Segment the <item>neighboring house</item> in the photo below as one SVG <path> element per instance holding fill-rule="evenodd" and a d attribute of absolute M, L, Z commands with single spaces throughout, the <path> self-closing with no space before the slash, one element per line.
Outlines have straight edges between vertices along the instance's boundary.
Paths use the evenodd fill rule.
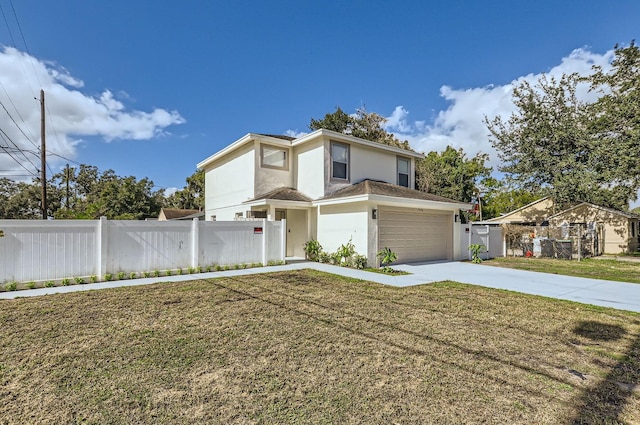
<path fill-rule="evenodd" d="M 550 225 L 554 226 L 582 224 L 586 226 L 592 223 L 597 223 L 601 225 L 601 234 L 600 239 L 602 244 L 601 248 L 602 252 L 610 254 L 616 254 L 634 252 L 639 249 L 640 235 L 639 236 L 640 216 L 634 214 L 600 206 L 585 202 L 579 204 L 549 217 L 548 220 Z"/>
<path fill-rule="evenodd" d="M 544 197 L 540 199 L 530 203 L 513 211 L 491 219 L 485 220 L 488 223 L 512 224 L 529 225 L 541 225 L 552 215 L 556 212 L 553 200 L 549 197 Z"/>
<path fill-rule="evenodd" d="M 272 220 L 287 219 L 287 256 L 304 257 L 303 245 L 310 239 L 317 239 L 326 251 L 331 252 L 351 240 L 359 254 L 366 255 L 370 264 L 377 264 L 376 253 L 386 246 L 398 253 L 399 261 L 453 260 L 461 257 L 459 226 L 455 225 L 460 209 L 469 209 L 470 205 L 415 190 L 415 160 L 423 158 L 422 154 L 322 129 L 298 138 L 250 133 L 198 164 L 198 168 L 205 170 L 205 220 L 227 220 L 257 218 Z"/>
<path fill-rule="evenodd" d="M 640 216 L 634 214 L 583 202 L 562 211 L 558 211 L 550 197 L 545 197 L 497 218 L 486 220 L 485 223 L 512 224 L 531 226 L 549 225 L 556 227 L 566 224 L 571 225 L 581 224 L 585 227 L 598 227 L 598 241 L 600 245 L 595 252 L 617 254 L 637 251 L 639 247 Z"/>
<path fill-rule="evenodd" d="M 162 208 L 160 212 L 158 217 L 158 221 L 177 220 L 190 220 L 195 218 L 204 219 L 204 212 L 196 209 L 189 209 L 167 208 Z"/>

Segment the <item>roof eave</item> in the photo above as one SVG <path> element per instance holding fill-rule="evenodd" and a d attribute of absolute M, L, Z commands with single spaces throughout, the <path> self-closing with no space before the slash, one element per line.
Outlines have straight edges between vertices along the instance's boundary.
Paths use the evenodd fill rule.
<path fill-rule="evenodd" d="M 291 146 L 291 141 L 286 140 L 255 133 L 249 133 L 197 164 L 197 169 L 202 169 L 219 159 L 236 150 L 248 143 L 252 141 L 259 141 L 282 146 Z"/>
<path fill-rule="evenodd" d="M 370 147 L 376 149 L 380 149 L 392 152 L 396 154 L 422 159 L 425 155 L 421 153 L 411 151 L 377 142 L 370 141 L 353 136 L 325 129 L 319 129 L 292 141 L 290 145 L 295 146 L 309 142 L 321 136 L 325 136 L 340 141 L 350 142 Z"/>

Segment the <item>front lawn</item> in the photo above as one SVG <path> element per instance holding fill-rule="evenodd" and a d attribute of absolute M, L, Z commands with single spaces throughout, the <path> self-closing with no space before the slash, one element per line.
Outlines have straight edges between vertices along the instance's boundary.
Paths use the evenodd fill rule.
<path fill-rule="evenodd" d="M 640 283 L 640 262 L 623 261 L 598 259 L 585 259 L 581 261 L 543 258 L 507 257 L 499 257 L 497 258 L 485 261 L 482 264 L 494 266 L 549 273 L 572 276 L 625 282 Z"/>
<path fill-rule="evenodd" d="M 37 423 L 147 424 L 156 423 L 324 424 L 459 423 L 515 424 L 634 423 L 640 416 L 640 396 L 631 384 L 640 383 L 640 315 L 608 309 L 449 282 L 406 288 L 396 288 L 307 270 L 194 281 L 0 301 L 0 424 Z"/>

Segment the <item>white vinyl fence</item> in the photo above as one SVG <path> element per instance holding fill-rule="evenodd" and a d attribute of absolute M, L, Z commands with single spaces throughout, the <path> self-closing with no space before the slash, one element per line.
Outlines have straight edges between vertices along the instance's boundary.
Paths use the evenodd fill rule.
<path fill-rule="evenodd" d="M 463 229 L 461 232 L 461 242 L 462 252 L 468 252 L 468 259 L 471 259 L 471 253 L 467 248 L 473 244 L 480 244 L 485 246 L 485 251 L 479 254 L 481 259 L 486 259 L 505 256 L 503 230 L 500 226 L 493 226 L 468 223 L 462 225 Z"/>
<path fill-rule="evenodd" d="M 97 220 L 63 220 L 47 221 L 25 220 L 0 220 L 0 282 L 21 282 L 55 280 L 65 278 L 96 276 L 101 281 L 105 274 L 160 271 L 211 266 L 262 263 L 284 261 L 286 244 L 286 221 L 268 221 L 264 220 L 223 222 L 199 221 L 137 221 L 122 220 L 110 221 L 103 219 Z"/>

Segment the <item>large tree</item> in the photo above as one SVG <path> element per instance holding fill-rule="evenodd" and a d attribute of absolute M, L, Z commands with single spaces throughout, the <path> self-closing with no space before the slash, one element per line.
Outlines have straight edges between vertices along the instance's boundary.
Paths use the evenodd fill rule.
<path fill-rule="evenodd" d="M 499 169 L 505 173 L 509 182 L 519 188 L 533 192 L 541 191 L 552 196 L 561 207 L 580 200 L 621 209 L 628 209 L 628 202 L 635 199 L 640 185 L 640 148 L 638 144 L 640 128 L 640 53 L 634 44 L 624 49 L 616 48 L 611 72 L 606 73 L 596 68 L 594 74 L 586 78 L 573 74 L 557 78 L 542 76 L 535 85 L 524 82 L 513 90 L 513 101 L 517 109 L 507 120 L 500 117 L 486 121 L 493 145 L 498 151 L 503 164 Z M 593 90 L 599 91 L 601 96 L 595 103 L 582 102 L 577 95 L 578 86 L 583 83 L 590 83 Z"/>
<path fill-rule="evenodd" d="M 164 205 L 168 207 L 187 209 L 198 209 L 202 210 L 204 207 L 204 191 L 205 175 L 203 170 L 198 170 L 186 179 L 186 186 L 181 190 L 179 190 L 166 198 Z"/>
<path fill-rule="evenodd" d="M 416 161 L 416 185 L 418 190 L 465 202 L 469 202 L 477 191 L 477 185 L 481 179 L 489 177 L 492 168 L 484 166 L 489 157 L 485 154 L 478 154 L 472 158 L 467 158 L 462 148 L 457 150 L 448 145 L 443 152 L 429 152 L 424 159 Z"/>

